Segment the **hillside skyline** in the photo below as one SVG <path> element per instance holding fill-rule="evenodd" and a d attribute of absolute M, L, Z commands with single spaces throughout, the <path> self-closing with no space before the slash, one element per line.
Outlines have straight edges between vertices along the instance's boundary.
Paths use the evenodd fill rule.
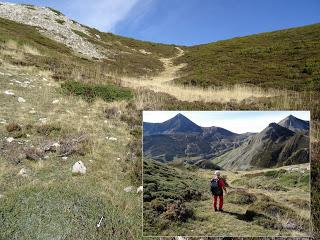
<path fill-rule="evenodd" d="M 271 123 L 277 123 L 281 121 L 290 115 L 302 120 L 306 121 L 310 121 L 310 111 L 143 111 L 143 123 L 162 123 L 175 117 L 176 115 L 181 114 L 196 124 L 201 127 L 210 127 L 214 126 L 226 129 L 232 132 L 240 134 L 248 132 L 260 132 L 265 128 Z"/>
<path fill-rule="evenodd" d="M 11 0 L 3 2 L 30 4 L 40 6 L 48 6 L 57 9 L 69 17 L 91 27 L 94 27 L 102 31 L 109 32 L 137 39 L 155 42 L 190 46 L 238 37 L 308 25 L 320 22 L 320 18 L 316 11 L 320 6 L 319 1 L 309 0 L 308 3 L 300 1 L 262 1 L 256 2 L 248 0 L 238 3 L 232 0 L 226 1 L 214 0 L 216 1 L 202 1 L 200 5 L 197 0 L 190 0 L 182 2 L 177 0 L 169 1 L 150 0 L 146 1 L 138 0 L 119 0 L 115 1 L 107 0 L 93 0 L 89 6 L 86 1 L 80 0 L 72 0 L 67 3 L 63 2 L 31 0 Z"/>

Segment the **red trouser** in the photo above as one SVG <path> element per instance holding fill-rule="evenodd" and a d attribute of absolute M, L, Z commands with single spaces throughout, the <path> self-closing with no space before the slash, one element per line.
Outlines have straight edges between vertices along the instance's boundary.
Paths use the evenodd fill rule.
<path fill-rule="evenodd" d="M 213 206 L 216 210 L 217 208 L 217 199 L 219 196 L 219 209 L 222 209 L 223 207 L 223 195 L 217 196 L 214 195 L 213 198 Z"/>

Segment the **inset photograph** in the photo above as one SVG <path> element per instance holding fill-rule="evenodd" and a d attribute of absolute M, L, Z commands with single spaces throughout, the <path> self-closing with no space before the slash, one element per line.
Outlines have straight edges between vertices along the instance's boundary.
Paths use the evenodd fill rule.
<path fill-rule="evenodd" d="M 260 236 L 269 237 L 278 236 L 305 237 L 310 236 L 310 121 L 310 111 L 148 111 L 143 111 L 143 236 L 214 236 L 255 237 Z"/>

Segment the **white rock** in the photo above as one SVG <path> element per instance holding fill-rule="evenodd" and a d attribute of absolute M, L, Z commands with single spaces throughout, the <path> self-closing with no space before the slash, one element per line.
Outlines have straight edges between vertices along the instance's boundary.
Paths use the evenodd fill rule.
<path fill-rule="evenodd" d="M 61 147 L 59 146 L 61 145 L 57 142 L 54 143 L 50 146 L 57 148 Z"/>
<path fill-rule="evenodd" d="M 142 194 L 143 190 L 143 186 L 141 186 L 137 188 L 137 193 L 140 193 L 141 192 Z"/>
<path fill-rule="evenodd" d="M 67 160 L 68 158 L 69 157 L 66 156 L 62 157 L 62 160 Z"/>
<path fill-rule="evenodd" d="M 23 168 L 19 171 L 18 175 L 23 177 L 27 177 L 28 175 L 27 170 L 24 168 Z"/>
<path fill-rule="evenodd" d="M 41 118 L 38 120 L 42 123 L 46 123 L 47 122 L 47 118 Z"/>
<path fill-rule="evenodd" d="M 108 140 L 113 141 L 117 141 L 117 138 L 113 137 L 109 137 Z"/>
<path fill-rule="evenodd" d="M 5 140 L 9 143 L 10 143 L 14 141 L 14 138 L 13 137 L 9 137 Z"/>
<path fill-rule="evenodd" d="M 31 114 L 35 114 L 37 112 L 34 110 L 30 110 L 29 113 Z"/>
<path fill-rule="evenodd" d="M 132 186 L 129 186 L 123 189 L 125 192 L 130 192 L 134 189 L 133 188 Z"/>
<path fill-rule="evenodd" d="M 20 97 L 18 97 L 18 102 L 21 103 L 25 103 L 26 101 L 24 98 Z"/>
<path fill-rule="evenodd" d="M 122 159 L 118 157 L 117 160 L 118 160 Z"/>
<path fill-rule="evenodd" d="M 5 92 L 4 90 L 4 94 L 14 96 L 15 94 L 10 90 L 6 90 Z"/>
<path fill-rule="evenodd" d="M 82 161 L 79 161 L 75 163 L 72 168 L 72 173 L 77 174 L 85 174 L 86 172 L 86 168 Z"/>
<path fill-rule="evenodd" d="M 54 101 L 53 99 L 52 104 L 56 104 L 60 102 L 59 101 L 58 99 L 55 100 Z"/>

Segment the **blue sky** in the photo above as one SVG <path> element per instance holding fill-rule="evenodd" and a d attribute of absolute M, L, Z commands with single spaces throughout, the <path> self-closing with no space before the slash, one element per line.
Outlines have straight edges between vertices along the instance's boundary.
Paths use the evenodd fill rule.
<path fill-rule="evenodd" d="M 310 111 L 143 111 L 143 122 L 163 122 L 175 116 L 176 114 L 181 113 L 192 121 L 200 126 L 205 127 L 215 126 L 224 128 L 236 133 L 255 132 L 259 132 L 269 125 L 269 123 L 274 122 L 278 122 L 291 114 L 292 115 L 298 118 L 309 121 L 310 119 Z"/>
<path fill-rule="evenodd" d="M 210 42 L 235 37 L 305 25 L 320 22 L 320 0 L 89 0 L 73 0 L 63 1 L 41 0 L 9 0 L 9 2 L 22 3 L 26 3 L 43 6 L 50 6 L 59 10 L 68 16 L 86 25 L 98 28 L 99 30 L 106 31 L 143 40 L 184 45 L 191 45 Z"/>

